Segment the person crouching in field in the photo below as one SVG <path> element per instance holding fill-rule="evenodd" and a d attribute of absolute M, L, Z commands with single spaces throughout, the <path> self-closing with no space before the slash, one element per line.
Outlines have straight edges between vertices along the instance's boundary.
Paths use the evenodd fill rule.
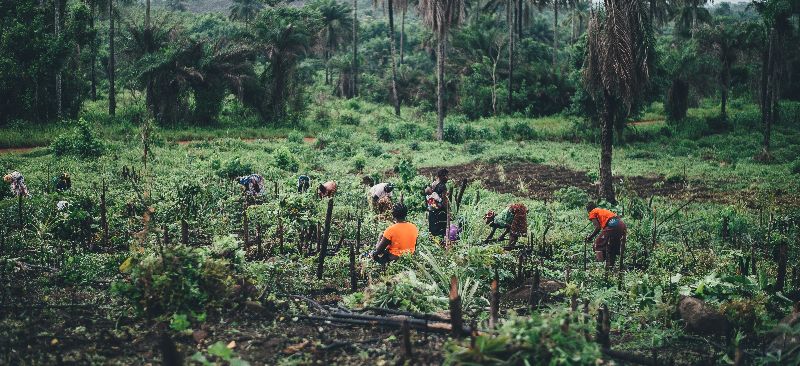
<path fill-rule="evenodd" d="M 625 223 L 613 212 L 609 210 L 597 207 L 596 203 L 590 201 L 586 206 L 589 220 L 594 224 L 594 231 L 588 236 L 585 239 L 587 243 L 594 239 L 593 249 L 595 252 L 597 261 L 606 261 L 607 265 L 613 266 L 616 258 L 625 248 L 627 231 Z"/>
<path fill-rule="evenodd" d="M 504 241 L 506 235 L 509 235 L 509 244 L 504 248 L 511 249 L 517 244 L 519 238 L 527 234 L 527 215 L 528 211 L 525 205 L 521 203 L 517 203 L 507 206 L 499 215 L 491 210 L 484 216 L 485 223 L 493 229 L 483 242 L 488 243 L 492 240 L 497 229 L 505 229 L 498 239 L 498 241 Z"/>
<path fill-rule="evenodd" d="M 377 263 L 384 264 L 398 259 L 402 254 L 413 254 L 415 250 L 418 233 L 416 225 L 406 221 L 407 213 L 407 207 L 401 203 L 396 203 L 392 209 L 392 215 L 395 223 L 387 228 L 384 232 L 380 240 L 371 256 Z"/>
<path fill-rule="evenodd" d="M 337 185 L 335 181 L 328 181 L 318 186 L 317 192 L 320 198 L 332 198 L 336 193 L 337 189 Z"/>
<path fill-rule="evenodd" d="M 297 192 L 300 193 L 304 193 L 309 189 L 310 183 L 310 178 L 306 175 L 301 175 L 298 177 L 297 188 Z"/>
<path fill-rule="evenodd" d="M 437 173 L 437 179 L 425 190 L 428 212 L 429 230 L 432 236 L 443 239 L 447 228 L 447 218 L 449 202 L 447 196 L 447 188 L 446 184 L 448 180 L 448 169 L 440 169 Z"/>
<path fill-rule="evenodd" d="M 265 180 L 261 175 L 257 174 L 250 174 L 250 175 L 242 177 L 237 178 L 238 183 L 243 186 L 244 193 L 249 196 L 262 196 L 265 192 Z"/>
<path fill-rule="evenodd" d="M 369 191 L 370 201 L 374 210 L 379 213 L 382 213 L 391 209 L 392 207 L 392 202 L 391 200 L 394 188 L 396 187 L 391 183 L 380 183 L 371 187 Z"/>

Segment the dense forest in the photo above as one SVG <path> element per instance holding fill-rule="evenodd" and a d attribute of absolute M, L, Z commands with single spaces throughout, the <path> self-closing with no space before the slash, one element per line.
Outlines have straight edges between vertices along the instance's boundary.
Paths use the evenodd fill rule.
<path fill-rule="evenodd" d="M 3 0 L 0 4 L 0 308 L 0 365 L 438 365 L 800 365 L 800 0 L 707 1 L 703 0 L 307 0 Z"/>

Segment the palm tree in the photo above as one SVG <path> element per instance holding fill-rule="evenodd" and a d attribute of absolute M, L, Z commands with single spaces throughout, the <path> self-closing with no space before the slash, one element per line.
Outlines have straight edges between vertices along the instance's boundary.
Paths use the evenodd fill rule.
<path fill-rule="evenodd" d="M 736 22 L 729 22 L 721 21 L 714 25 L 704 27 L 699 30 L 701 37 L 701 44 L 705 50 L 709 51 L 716 56 L 720 69 L 719 79 L 721 99 L 721 107 L 720 114 L 724 120 L 727 118 L 726 108 L 731 75 L 731 70 L 745 46 L 745 37 L 743 24 Z"/>
<path fill-rule="evenodd" d="M 584 33 L 586 21 L 588 17 L 590 2 L 585 0 L 578 0 L 569 12 L 566 19 L 562 22 L 562 26 L 569 24 L 571 31 L 571 42 L 574 43 L 578 38 L 578 37 Z"/>
<path fill-rule="evenodd" d="M 443 135 L 445 112 L 445 73 L 446 45 L 449 30 L 459 24 L 464 17 L 465 7 L 465 0 L 420 0 L 417 9 L 422 18 L 423 24 L 431 29 L 436 34 L 437 43 L 437 139 L 442 141 Z"/>
<path fill-rule="evenodd" d="M 358 96 L 358 21 L 357 14 L 358 4 L 358 0 L 353 0 L 353 10 L 352 39 L 353 37 L 352 46 L 352 93 L 353 97 Z"/>
<path fill-rule="evenodd" d="M 329 62 L 336 47 L 347 35 L 346 30 L 352 27 L 352 20 L 349 7 L 345 4 L 341 4 L 334 0 L 319 0 L 311 5 L 321 12 L 324 26 L 322 36 L 324 45 L 325 73 L 325 83 L 329 85 L 331 79 Z"/>
<path fill-rule="evenodd" d="M 604 0 L 603 8 L 591 14 L 589 25 L 586 56 L 584 61 L 583 76 L 585 87 L 590 91 L 600 110 L 601 129 L 600 196 L 610 203 L 616 203 L 611 169 L 613 142 L 613 128 L 615 120 L 626 118 L 631 106 L 636 100 L 648 78 L 653 58 L 650 24 L 646 20 L 646 13 L 640 0 Z"/>
<path fill-rule="evenodd" d="M 674 0 L 649 0 L 649 19 L 655 31 L 657 30 L 662 26 L 670 20 L 671 15 L 675 12 L 674 7 L 675 7 Z"/>
<path fill-rule="evenodd" d="M 109 45 L 108 68 L 109 96 L 108 94 L 109 102 L 109 114 L 113 116 L 115 115 L 116 107 L 116 103 L 115 72 L 115 47 L 114 43 L 115 37 L 115 27 L 114 25 L 115 21 L 114 0 L 108 0 L 109 22 Z"/>
<path fill-rule="evenodd" d="M 61 70 L 58 70 L 56 74 L 56 98 L 57 116 L 60 120 L 63 116 L 62 99 L 62 75 Z M 54 21 L 55 37 L 58 38 L 61 36 L 61 0 L 53 0 L 54 12 Z"/>
<path fill-rule="evenodd" d="M 675 19 L 676 33 L 684 35 L 689 35 L 691 39 L 694 39 L 696 31 L 701 23 L 709 23 L 712 19 L 710 12 L 704 6 L 707 0 L 679 0 L 676 18 Z"/>
<path fill-rule="evenodd" d="M 241 21 L 248 24 L 254 19 L 259 12 L 263 9 L 264 5 L 262 0 L 233 0 L 233 2 L 229 8 L 229 18 L 232 20 Z"/>

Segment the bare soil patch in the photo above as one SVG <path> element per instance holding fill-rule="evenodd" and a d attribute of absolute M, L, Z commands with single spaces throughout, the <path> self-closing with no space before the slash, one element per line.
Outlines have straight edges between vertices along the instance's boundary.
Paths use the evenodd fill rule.
<path fill-rule="evenodd" d="M 596 196 L 598 189 L 596 182 L 589 179 L 586 172 L 559 166 L 555 166 L 525 162 L 514 162 L 506 164 L 497 164 L 475 161 L 469 163 L 445 167 L 449 170 L 451 179 L 458 181 L 465 179 L 472 181 L 480 181 L 485 188 L 501 193 L 509 193 L 514 195 L 542 200 L 553 200 L 554 193 L 560 189 L 572 186 L 585 190 L 590 196 Z M 686 183 L 681 181 L 665 181 L 664 176 L 637 176 L 623 177 L 614 177 L 617 182 L 621 181 L 624 186 L 641 197 L 662 196 L 681 198 L 696 196 L 697 200 L 706 201 L 717 200 L 711 189 L 699 182 Z M 433 177 L 441 167 L 428 167 L 419 169 L 420 174 Z"/>

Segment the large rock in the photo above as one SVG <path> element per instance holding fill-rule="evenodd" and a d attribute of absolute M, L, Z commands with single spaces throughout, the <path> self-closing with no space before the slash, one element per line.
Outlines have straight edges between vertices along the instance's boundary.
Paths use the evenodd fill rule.
<path fill-rule="evenodd" d="M 729 321 L 720 313 L 699 299 L 691 297 L 684 297 L 679 301 L 678 309 L 681 317 L 684 321 L 687 330 L 694 333 L 702 335 L 716 335 L 725 336 L 729 335 L 731 328 Z"/>

